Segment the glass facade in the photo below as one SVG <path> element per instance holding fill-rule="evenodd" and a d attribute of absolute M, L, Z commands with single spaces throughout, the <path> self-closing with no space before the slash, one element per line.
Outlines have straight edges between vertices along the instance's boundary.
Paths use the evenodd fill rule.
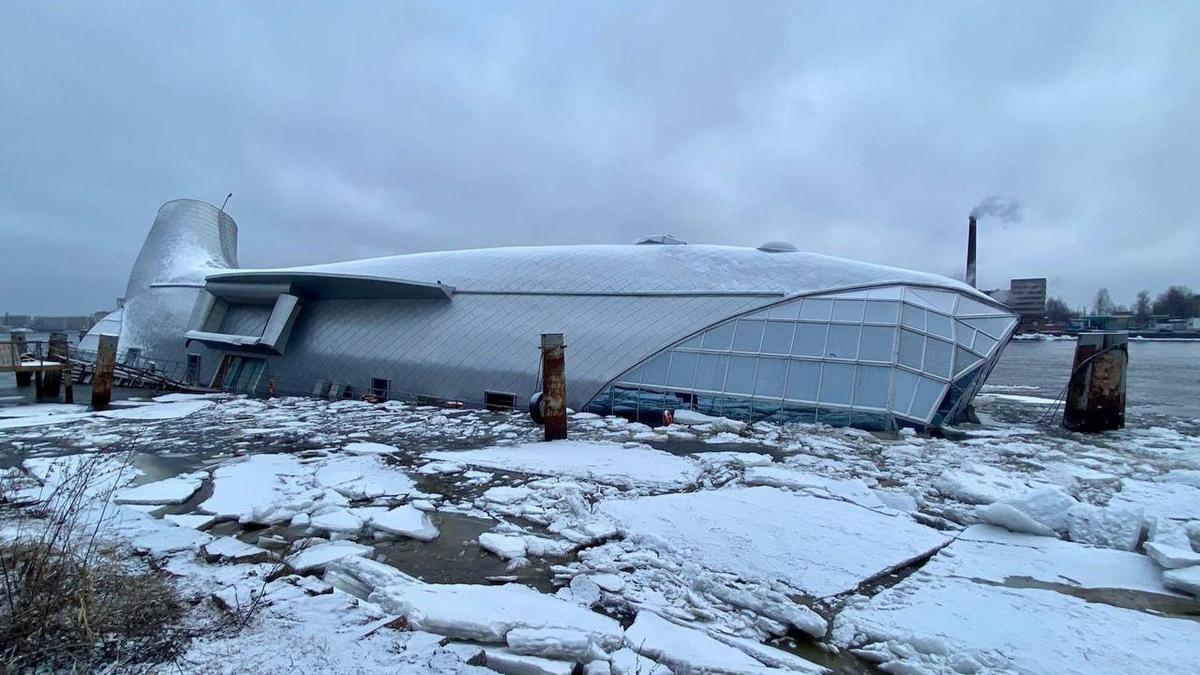
<path fill-rule="evenodd" d="M 881 429 L 902 425 L 933 426 L 956 421 L 981 385 L 1016 325 L 1016 317 L 1006 310 L 947 289 L 891 285 L 794 298 L 718 323 L 657 353 L 618 377 L 589 403 L 588 411 L 651 417 L 665 410 L 689 409 L 738 419 L 813 422 Z"/>

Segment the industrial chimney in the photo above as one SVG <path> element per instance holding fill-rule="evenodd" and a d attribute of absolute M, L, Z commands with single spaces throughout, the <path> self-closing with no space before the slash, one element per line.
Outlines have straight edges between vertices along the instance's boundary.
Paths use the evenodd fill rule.
<path fill-rule="evenodd" d="M 965 282 L 973 288 L 977 288 L 976 275 L 976 236 L 977 224 L 975 216 L 971 215 L 969 218 L 969 228 L 967 254 L 965 278 Z"/>

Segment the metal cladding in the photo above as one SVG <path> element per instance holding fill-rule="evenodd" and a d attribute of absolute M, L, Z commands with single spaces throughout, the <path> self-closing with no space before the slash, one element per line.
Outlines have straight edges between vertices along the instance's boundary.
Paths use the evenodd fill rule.
<path fill-rule="evenodd" d="M 203 383 L 221 366 L 223 383 L 236 389 L 259 391 L 272 381 L 278 391 L 349 397 L 369 391 L 480 403 L 486 392 L 506 392 L 520 402 L 539 390 L 539 335 L 561 332 L 570 348 L 567 405 L 578 410 L 614 401 L 614 384 L 656 355 L 728 320 L 796 299 L 839 291 L 868 294 L 868 289 L 886 288 L 897 313 L 891 327 L 899 326 L 901 303 L 955 319 L 955 308 L 937 310 L 901 293 L 903 289 L 936 289 L 942 297 L 960 298 L 980 316 L 1012 317 L 1006 309 L 965 284 L 941 276 L 791 250 L 781 245 L 753 248 L 698 245 L 609 245 L 518 247 L 422 253 L 283 269 L 234 270 L 236 230 L 222 227 L 224 215 L 209 205 L 181 208 L 196 202 L 172 202 L 163 208 L 131 278 L 131 295 L 174 288 L 193 293 L 178 306 L 160 310 L 152 328 L 141 325 L 150 311 L 125 309 L 123 348 L 136 345 L 151 357 L 161 349 L 180 359 L 186 334 Z M 665 406 L 702 408 L 712 390 L 658 389 Z M 979 371 L 989 369 L 1011 329 L 989 339 L 999 344 L 973 356 Z M 793 360 L 843 361 L 836 353 L 782 355 Z M 931 347 L 954 349 L 954 334 L 929 336 Z M 719 399 L 757 398 L 754 392 L 720 392 Z M 889 356 L 893 370 L 913 369 L 909 362 L 896 363 L 896 343 Z M 191 253 L 159 249 L 172 240 Z M 197 270 L 205 273 L 205 290 L 196 288 Z M 951 373 L 939 379 L 948 397 Z M 157 249 L 168 263 L 151 262 Z M 925 323 L 913 330 L 926 340 Z M 789 407 L 781 392 L 775 405 Z"/>
<path fill-rule="evenodd" d="M 88 333 L 80 345 L 82 349 L 96 350 L 100 333 L 120 334 L 119 349 L 122 354 L 133 348 L 161 359 L 181 361 L 185 358 L 184 344 L 180 337 L 180 328 L 186 325 L 196 299 L 203 290 L 207 275 L 216 271 L 237 267 L 237 225 L 231 217 L 216 207 L 202 201 L 184 199 L 167 202 L 161 206 L 134 263 L 126 288 L 124 307 L 110 314 Z"/>

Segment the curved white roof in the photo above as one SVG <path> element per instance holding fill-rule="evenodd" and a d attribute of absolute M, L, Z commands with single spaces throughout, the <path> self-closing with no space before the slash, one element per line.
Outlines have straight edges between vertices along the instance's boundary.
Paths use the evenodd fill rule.
<path fill-rule="evenodd" d="M 272 270 L 239 270 L 210 275 L 210 279 L 262 278 L 270 273 L 340 275 L 443 284 L 454 288 L 454 293 L 578 294 L 589 295 L 651 294 L 788 295 L 884 283 L 899 283 L 942 286 L 991 300 L 963 283 L 943 276 L 805 252 L 769 252 L 743 247 L 704 245 L 655 246 L 622 245 L 579 245 L 494 248 L 420 253 Z"/>

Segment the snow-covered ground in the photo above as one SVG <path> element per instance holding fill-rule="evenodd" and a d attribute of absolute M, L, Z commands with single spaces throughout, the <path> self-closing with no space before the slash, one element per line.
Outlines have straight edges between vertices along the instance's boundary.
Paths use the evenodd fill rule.
<path fill-rule="evenodd" d="M 651 673 L 861 672 L 875 663 L 888 672 L 1189 672 L 1200 662 L 1200 547 L 1200 438 L 1194 421 L 1085 437 L 1035 425 L 1046 407 L 1040 398 L 993 394 L 979 399 L 985 424 L 961 429 L 952 439 L 807 426 L 784 427 L 681 414 L 665 429 L 582 413 L 572 416 L 569 441 L 545 443 L 523 416 L 399 404 L 174 395 L 98 415 L 76 406 L 29 406 L 0 413 L 0 470 L 16 498 L 48 498 L 75 471 L 87 466 L 94 514 L 104 533 L 174 573 L 184 593 L 201 599 L 189 620 L 202 623 L 251 605 L 261 608 L 243 630 L 196 639 L 178 662 L 185 670 L 362 672 Z"/>

